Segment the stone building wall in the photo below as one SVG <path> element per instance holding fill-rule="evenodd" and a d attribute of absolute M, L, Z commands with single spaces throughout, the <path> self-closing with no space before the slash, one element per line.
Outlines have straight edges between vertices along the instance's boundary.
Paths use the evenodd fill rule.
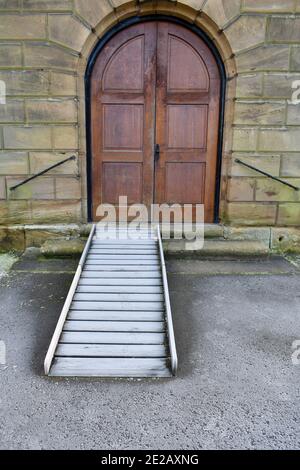
<path fill-rule="evenodd" d="M 183 0 L 179 1 L 69 0 L 0 0 L 0 80 L 6 83 L 7 103 L 0 105 L 0 224 L 5 225 L 17 224 L 85 222 L 87 218 L 86 158 L 84 74 L 89 55 L 103 34 L 119 21 L 130 16 L 160 13 L 181 17 L 203 29 L 217 45 L 223 58 L 228 78 L 221 188 L 221 221 L 227 224 L 242 225 L 300 225 L 300 193 L 242 167 L 233 161 L 238 158 L 300 187 L 300 105 L 291 104 L 293 82 L 300 79 L 300 0 Z M 10 187 L 27 177 L 75 153 L 77 158 L 15 191 L 10 191 Z"/>

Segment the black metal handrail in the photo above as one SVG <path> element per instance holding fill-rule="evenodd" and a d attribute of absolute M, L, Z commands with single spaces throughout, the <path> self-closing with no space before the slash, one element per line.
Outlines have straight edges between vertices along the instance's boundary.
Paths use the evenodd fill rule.
<path fill-rule="evenodd" d="M 77 159 L 75 155 L 73 155 L 61 161 L 54 164 L 30 177 L 15 185 L 10 188 L 11 192 L 12 191 L 23 185 L 32 180 L 40 176 L 57 167 L 67 162 L 68 161 Z"/>
<path fill-rule="evenodd" d="M 249 164 L 244 162 L 239 159 L 235 159 L 235 162 L 251 169 L 269 178 L 274 180 L 291 188 L 295 190 L 296 191 L 300 191 L 300 188 L 279 178 L 272 175 Z"/>

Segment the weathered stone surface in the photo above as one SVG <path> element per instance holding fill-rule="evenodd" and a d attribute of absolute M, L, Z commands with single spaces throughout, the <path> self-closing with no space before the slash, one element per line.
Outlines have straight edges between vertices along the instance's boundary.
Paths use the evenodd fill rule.
<path fill-rule="evenodd" d="M 29 182 L 10 192 L 10 199 L 22 199 L 26 200 L 33 199 L 54 199 L 55 195 L 54 188 L 54 179 L 50 177 L 45 177 L 41 176 Z M 8 192 L 9 188 L 17 184 L 24 179 L 8 177 L 7 180 Z"/>
<path fill-rule="evenodd" d="M 46 16 L 37 14 L 27 15 L 13 14 L 0 15 L 0 39 L 41 39 L 46 38 Z"/>
<path fill-rule="evenodd" d="M 224 0 L 208 0 L 206 4 L 204 5 L 203 10 L 220 28 L 224 26 L 229 21 L 233 18 L 240 14 L 240 8 L 241 0 L 230 0 L 232 1 Z"/>
<path fill-rule="evenodd" d="M 86 20 L 88 21 L 90 25 L 94 27 L 107 15 L 113 11 L 113 9 L 108 0 L 101 0 L 101 2 L 98 0 L 75 0 L 75 11 Z"/>
<path fill-rule="evenodd" d="M 252 124 L 273 125 L 285 125 L 285 113 L 286 105 L 284 101 L 278 102 L 265 102 L 257 101 L 253 102 L 247 101 L 237 101 L 235 107 L 235 124 L 254 125 Z"/>
<path fill-rule="evenodd" d="M 13 250 L 22 252 L 25 248 L 25 237 L 24 230 L 22 226 L 18 227 L 10 226 L 12 227 L 0 227 L 0 251 L 5 252 Z"/>
<path fill-rule="evenodd" d="M 291 48 L 291 71 L 293 72 L 300 71 L 300 47 L 298 46 L 294 46 L 292 47 Z"/>
<path fill-rule="evenodd" d="M 280 129 L 267 129 L 259 131 L 259 149 L 263 151 L 272 151 L 276 152 L 281 151 L 299 151 L 300 145 L 300 128 L 294 127 L 296 128 L 290 127 L 292 128 Z"/>
<path fill-rule="evenodd" d="M 289 104 L 287 108 L 287 124 L 290 125 L 299 125 L 300 127 L 300 104 Z M 300 146 L 299 144 L 299 148 L 300 150 Z"/>
<path fill-rule="evenodd" d="M 267 201 L 290 202 L 300 202 L 300 191 L 297 191 L 271 179 L 259 178 L 256 185 L 256 201 Z M 300 179 L 292 178 L 284 179 L 285 181 L 298 187 L 300 187 Z"/>
<path fill-rule="evenodd" d="M 239 257 L 246 256 L 267 256 L 269 253 L 269 247 L 266 243 L 259 241 L 247 241 L 217 240 L 206 240 L 203 247 L 199 246 L 198 241 L 186 242 L 184 240 L 176 241 L 172 240 L 164 244 L 165 253 L 174 254 L 178 253 L 183 255 L 187 253 L 191 254 L 194 253 L 199 257 L 205 257 L 212 258 L 220 256 L 224 257 L 239 256 Z"/>
<path fill-rule="evenodd" d="M 4 81 L 6 85 L 6 91 L 7 95 L 45 95 L 48 93 L 49 81 L 48 73 L 43 71 L 31 71 L 27 70 L 17 71 L 6 71 L 2 70 L 0 73 L 0 80 Z"/>
<path fill-rule="evenodd" d="M 32 201 L 32 218 L 33 222 L 42 223 L 57 223 L 81 222 L 81 203 L 78 201 L 58 200 L 60 201 Z"/>
<path fill-rule="evenodd" d="M 254 197 L 255 179 L 253 178 L 230 178 L 228 182 L 228 197 L 227 195 L 229 201 L 253 201 Z"/>
<path fill-rule="evenodd" d="M 48 225 L 42 224 L 44 225 L 25 225 L 24 228 L 25 233 L 26 247 L 39 247 L 49 240 L 55 241 L 57 239 L 69 239 L 70 237 L 74 237 L 78 238 L 80 235 L 80 227 L 74 224 Z"/>
<path fill-rule="evenodd" d="M 205 4 L 205 0 L 180 0 L 180 3 L 191 7 L 192 8 L 196 10 L 201 10 L 204 4 Z"/>
<path fill-rule="evenodd" d="M 275 74 L 272 73 L 264 75 L 264 97 L 279 98 L 286 98 L 291 99 L 293 90 L 292 85 L 294 81 L 300 79 L 299 75 L 293 74 Z"/>
<path fill-rule="evenodd" d="M 16 67 L 20 67 L 22 64 L 22 60 L 21 45 L 19 44 L 4 43 L 0 44 L 0 67 L 9 67 L 13 66 Z"/>
<path fill-rule="evenodd" d="M 20 8 L 20 0 L 0 0 L 0 10 L 16 10 L 16 9 Z"/>
<path fill-rule="evenodd" d="M 19 175 L 28 174 L 28 156 L 26 152 L 0 152 L 0 174 L 5 175 L 15 175 L 13 174 Z"/>
<path fill-rule="evenodd" d="M 59 239 L 46 241 L 41 247 L 41 254 L 48 257 L 63 256 L 68 256 L 81 255 L 83 251 L 85 246 L 86 240 L 76 238 L 66 239 L 61 238 Z"/>
<path fill-rule="evenodd" d="M 205 224 L 204 227 L 204 233 L 205 239 L 214 238 L 223 238 L 224 234 L 224 226 L 220 224 Z"/>
<path fill-rule="evenodd" d="M 80 199 L 81 195 L 81 186 L 79 178 L 68 178 L 58 177 L 60 178 L 56 178 L 56 198 L 59 199 Z"/>
<path fill-rule="evenodd" d="M 266 20 L 264 17 L 254 16 L 241 16 L 228 27 L 226 28 L 225 33 L 234 52 L 237 52 L 254 46 L 261 43 L 265 41 L 265 28 Z"/>
<path fill-rule="evenodd" d="M 9 201 L 0 201 L 0 225 L 15 224 L 19 224 L 25 222 L 30 222 L 31 218 L 30 203 L 27 201 L 15 201 L 11 200 Z"/>
<path fill-rule="evenodd" d="M 50 149 L 52 144 L 51 139 L 51 128 L 46 126 L 42 127 L 40 126 L 30 127 L 10 126 L 6 126 L 3 128 L 4 138 L 4 144 L 6 149 Z"/>
<path fill-rule="evenodd" d="M 65 50 L 59 46 L 52 44 L 29 43 L 24 45 L 24 49 L 25 65 L 28 67 L 42 67 L 61 68 L 64 70 L 68 69 L 71 70 L 75 70 L 78 59 L 78 55 L 69 51 Z"/>
<path fill-rule="evenodd" d="M 299 154 L 292 154 L 290 155 L 282 155 L 281 160 L 281 170 L 280 175 L 284 177 L 284 176 L 291 177 L 300 177 L 300 161 Z"/>
<path fill-rule="evenodd" d="M 0 227 L 0 251 L 5 252 L 13 250 L 16 251 L 24 251 L 25 247 L 25 239 L 24 228 L 21 226 L 17 227 L 12 226 L 8 227 Z"/>
<path fill-rule="evenodd" d="M 52 15 L 50 14 L 48 18 L 49 35 L 50 39 L 77 51 L 80 52 L 86 40 L 90 33 L 90 29 L 89 29 L 82 23 L 77 20 L 71 16 L 67 15 Z"/>
<path fill-rule="evenodd" d="M 53 11 L 72 10 L 72 0 L 23 0 L 23 9 L 26 10 L 33 11 L 37 10 L 42 11 Z"/>
<path fill-rule="evenodd" d="M 76 77 L 73 75 L 61 73 L 51 72 L 50 81 L 50 93 L 55 96 L 76 96 L 77 92 Z"/>
<path fill-rule="evenodd" d="M 25 118 L 25 109 L 23 100 L 6 100 L 6 104 L 1 104 L 0 107 L 0 122 L 4 122 L 2 123 L 9 122 L 24 122 Z"/>
<path fill-rule="evenodd" d="M 226 239 L 233 240 L 244 241 L 242 240 L 262 241 L 268 245 L 269 245 L 270 241 L 271 229 L 267 227 L 258 228 L 254 227 L 234 227 L 226 226 L 224 229 L 224 236 Z"/>
<path fill-rule="evenodd" d="M 278 214 L 278 225 L 287 225 L 296 226 L 300 224 L 300 204 L 294 203 L 284 203 L 286 204 L 281 204 L 279 205 Z"/>
<path fill-rule="evenodd" d="M 273 251 L 280 252 L 287 252 L 296 253 L 294 252 L 300 253 L 300 228 L 271 228 L 271 247 Z"/>
<path fill-rule="evenodd" d="M 262 74 L 249 74 L 243 75 L 238 76 L 237 83 L 236 96 L 239 97 L 249 98 L 254 97 L 261 97 L 263 88 L 263 78 Z"/>
<path fill-rule="evenodd" d="M 229 172 L 231 176 L 240 177 L 257 177 L 258 173 L 253 170 L 235 162 L 235 159 L 239 159 L 261 170 L 269 173 L 275 176 L 279 176 L 280 168 L 280 155 L 259 155 L 234 153 L 232 157 L 232 163 Z"/>
<path fill-rule="evenodd" d="M 289 47 L 280 45 L 263 45 L 242 53 L 236 57 L 237 68 L 238 72 L 247 71 L 251 72 L 252 71 L 266 70 L 275 71 L 289 71 Z"/>
<path fill-rule="evenodd" d="M 250 0 L 244 0 L 242 8 L 242 12 L 251 12 L 255 13 L 256 12 L 276 13 L 285 12 L 294 12 L 294 0 L 254 0 L 256 1 Z"/>
<path fill-rule="evenodd" d="M 300 41 L 300 18 L 298 17 L 293 18 L 289 17 L 288 18 L 278 17 L 271 17 L 270 19 L 269 26 L 268 39 L 272 41 L 285 42 L 295 42 Z"/>
<path fill-rule="evenodd" d="M 56 149 L 69 150 L 77 150 L 78 148 L 78 131 L 76 127 L 72 127 L 61 126 L 53 128 L 53 132 L 54 148 Z"/>
<path fill-rule="evenodd" d="M 234 128 L 233 141 L 233 150 L 236 151 L 252 151 L 256 150 L 257 138 L 257 129 L 253 129 L 249 128 L 245 129 L 236 128 L 235 130 Z"/>
<path fill-rule="evenodd" d="M 247 225 L 251 226 L 255 225 L 259 226 L 270 225 L 274 225 L 276 217 L 276 211 L 277 209 L 276 204 L 270 204 L 248 203 L 229 203 L 227 210 L 227 216 L 230 222 L 234 224 L 241 225 Z"/>
<path fill-rule="evenodd" d="M 27 117 L 29 122 L 70 122 L 77 123 L 77 106 L 74 100 L 49 99 L 47 100 L 26 100 L 26 107 Z"/>
<path fill-rule="evenodd" d="M 30 173 L 35 174 L 42 171 L 50 166 L 63 160 L 73 155 L 73 153 L 45 152 L 30 152 L 29 155 L 30 169 Z M 48 174 L 63 175 L 75 175 L 78 173 L 78 169 L 76 160 L 71 160 L 63 164 L 48 172 Z"/>

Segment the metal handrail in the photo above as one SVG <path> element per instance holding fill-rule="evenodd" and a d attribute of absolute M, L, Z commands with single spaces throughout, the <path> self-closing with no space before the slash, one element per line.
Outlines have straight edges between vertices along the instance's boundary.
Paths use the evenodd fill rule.
<path fill-rule="evenodd" d="M 12 191 L 23 185 L 32 180 L 40 176 L 57 167 L 65 163 L 70 160 L 75 160 L 77 156 L 73 155 L 61 161 L 54 164 L 34 175 L 11 187 L 10 190 Z"/>
<path fill-rule="evenodd" d="M 87 241 L 76 271 L 69 291 L 68 295 L 66 299 L 62 310 L 55 330 L 50 343 L 45 359 L 44 363 L 44 367 L 45 375 L 48 375 L 50 370 L 53 359 L 63 328 L 64 324 L 78 284 L 84 265 L 88 252 L 90 246 L 93 239 L 95 232 L 96 226 L 97 225 L 93 224 Z"/>
<path fill-rule="evenodd" d="M 163 284 L 164 290 L 164 295 L 166 311 L 167 320 L 168 338 L 171 358 L 171 362 L 172 374 L 176 376 L 178 365 L 178 359 L 177 355 L 173 323 L 169 295 L 167 276 L 162 243 L 160 228 L 159 224 L 157 227 L 157 233 L 161 263 Z"/>
<path fill-rule="evenodd" d="M 272 175 L 249 164 L 244 162 L 239 159 L 235 159 L 235 162 L 251 169 L 269 178 L 274 180 L 291 188 L 295 190 L 296 191 L 300 191 L 300 188 L 279 178 Z"/>

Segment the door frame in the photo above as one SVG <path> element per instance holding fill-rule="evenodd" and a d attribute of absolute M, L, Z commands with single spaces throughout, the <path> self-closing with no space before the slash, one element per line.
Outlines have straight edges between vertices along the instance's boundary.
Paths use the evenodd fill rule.
<path fill-rule="evenodd" d="M 158 15 L 136 16 L 127 19 L 115 25 L 108 32 L 107 31 L 94 48 L 89 58 L 85 75 L 85 91 L 86 113 L 85 111 L 86 123 L 87 155 L 86 159 L 87 177 L 87 205 L 88 222 L 92 222 L 92 150 L 91 101 L 91 80 L 93 68 L 96 60 L 104 47 L 113 36 L 130 26 L 144 22 L 151 21 L 166 21 L 181 25 L 198 35 L 210 49 L 216 61 L 220 74 L 220 101 L 219 122 L 218 137 L 217 160 L 216 183 L 214 210 L 214 224 L 219 222 L 220 193 L 221 181 L 221 173 L 223 144 L 226 86 L 227 81 L 225 67 L 220 54 L 216 46 L 204 32 L 196 26 L 191 24 L 184 20 L 172 16 L 156 14 Z"/>

